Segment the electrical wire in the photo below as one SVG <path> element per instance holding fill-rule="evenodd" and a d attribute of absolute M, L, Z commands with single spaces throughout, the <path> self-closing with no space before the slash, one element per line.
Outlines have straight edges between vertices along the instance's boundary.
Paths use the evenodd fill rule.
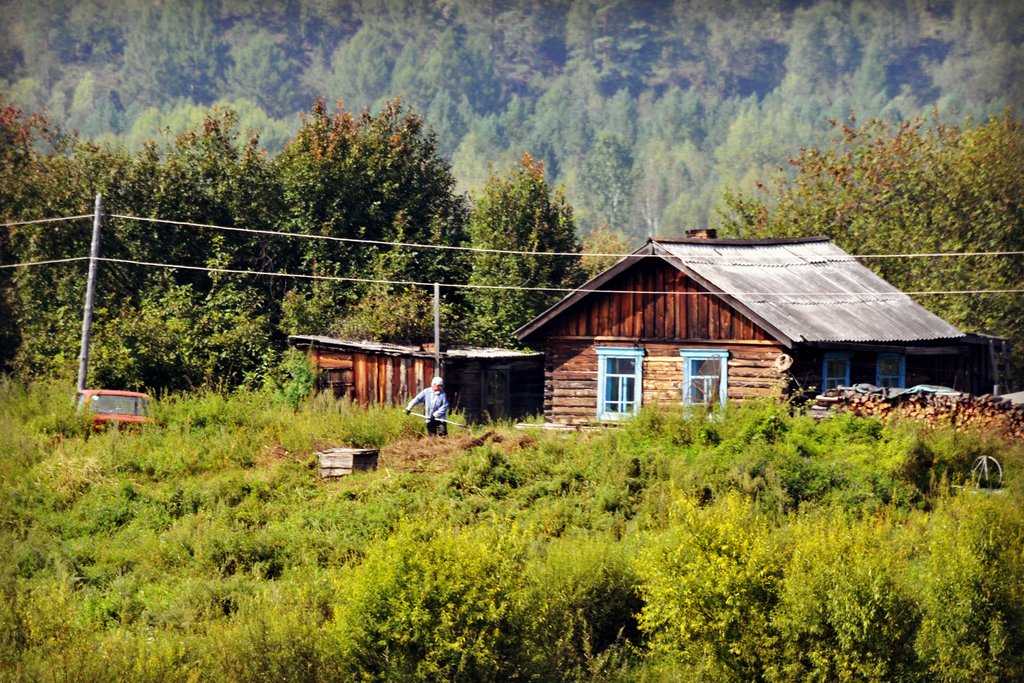
<path fill-rule="evenodd" d="M 56 264 L 66 263 L 80 261 L 87 261 L 91 257 L 85 256 L 78 257 L 73 257 L 62 259 L 10 264 L 0 264 L 0 269 L 26 268 L 34 266 Z"/>
<path fill-rule="evenodd" d="M 505 255 L 566 257 L 615 258 L 664 258 L 661 254 L 535 251 L 495 249 L 454 245 L 442 245 L 342 237 L 227 226 L 116 214 L 109 214 L 108 218 L 212 229 L 218 230 L 293 238 L 381 246 L 424 249 L 448 250 L 475 253 L 487 253 Z M 1024 251 L 978 251 L 974 252 L 951 252 L 849 255 L 853 258 L 860 259 L 938 257 L 958 257 L 1007 256 L 1024 255 Z"/>
<path fill-rule="evenodd" d="M 28 225 L 50 223 L 77 220 L 87 218 L 93 218 L 95 214 L 82 214 L 82 215 L 62 217 L 42 219 L 14 222 L 0 223 L 0 227 L 12 227 Z"/>
<path fill-rule="evenodd" d="M 506 255 L 596 257 L 615 257 L 628 255 L 573 252 L 536 252 L 495 249 L 457 245 L 441 245 L 342 237 L 235 227 L 151 218 L 144 218 L 110 213 L 111 218 L 185 226 L 264 235 L 269 235 L 293 238 L 381 246 L 459 251 L 474 253 L 489 253 Z"/>
<path fill-rule="evenodd" d="M 96 261 L 132 265 L 232 274 L 358 283 L 432 287 L 435 283 L 410 280 L 394 280 L 273 272 L 172 264 L 100 257 Z M 895 292 L 727 292 L 733 296 L 825 297 L 843 296 L 852 297 L 897 297 L 904 295 L 1004 294 L 1011 293 L 1024 293 L 1024 289 L 995 289 L 991 290 L 946 290 Z M 621 290 L 502 285 L 491 285 L 460 283 L 437 283 L 442 287 L 457 289 L 476 289 L 506 291 L 525 291 L 571 293 L 576 292 L 593 293 L 694 296 L 719 293 L 711 291 L 679 292 L 651 290 Z M 830 302 L 830 305 L 844 305 L 848 302 Z M 80 257 L 80 261 L 89 257 Z"/>

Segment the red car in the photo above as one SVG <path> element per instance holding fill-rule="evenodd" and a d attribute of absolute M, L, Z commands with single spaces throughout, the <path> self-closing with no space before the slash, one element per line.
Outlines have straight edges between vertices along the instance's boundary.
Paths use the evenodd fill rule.
<path fill-rule="evenodd" d="M 96 389 L 89 390 L 78 390 L 77 403 L 79 410 L 89 410 L 93 415 L 93 423 L 95 427 L 101 427 L 109 423 L 124 424 L 139 424 L 155 422 L 152 418 L 148 417 L 149 396 L 143 393 L 128 391 Z"/>

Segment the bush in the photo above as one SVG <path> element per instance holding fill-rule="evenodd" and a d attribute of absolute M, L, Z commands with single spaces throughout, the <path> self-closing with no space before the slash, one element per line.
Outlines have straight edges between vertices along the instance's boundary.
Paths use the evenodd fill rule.
<path fill-rule="evenodd" d="M 765 674 L 768 681 L 816 680 L 821 681 L 906 681 L 921 678 L 922 668 L 914 650 L 914 637 L 920 622 L 920 611 L 908 586 L 908 568 L 917 530 L 896 527 L 886 516 L 856 519 L 837 510 L 824 514 L 804 517 L 780 532 L 791 538 L 778 605 L 772 614 L 772 628 L 777 632 L 779 645 Z"/>
<path fill-rule="evenodd" d="M 642 606 L 637 577 L 631 562 L 631 550 L 623 544 L 610 545 L 602 535 L 552 540 L 543 556 L 528 564 L 528 584 L 524 601 L 528 608 L 527 623 L 529 644 L 527 650 L 531 658 L 534 675 L 542 680 L 585 681 L 602 680 L 624 672 L 623 668 L 632 662 L 635 649 L 641 641 L 637 620 Z"/>
<path fill-rule="evenodd" d="M 933 516 L 926 559 L 921 563 L 919 585 L 924 614 L 916 645 L 919 655 L 927 664 L 931 675 L 938 681 L 995 681 L 1024 680 L 1024 554 L 1024 519 L 1019 504 L 989 494 L 964 494 L 943 502 Z"/>
<path fill-rule="evenodd" d="M 523 608 L 516 600 L 521 588 L 524 550 L 522 535 L 492 527 L 462 531 L 444 528 L 429 532 L 424 524 L 407 523 L 396 533 L 372 547 L 365 560 L 341 586 L 346 594 L 332 626 L 343 657 L 343 677 L 351 679 L 485 681 L 509 680 L 521 676 L 524 669 L 522 624 Z"/>
<path fill-rule="evenodd" d="M 708 680 L 759 680 L 764 678 L 766 662 L 761 655 L 770 649 L 774 635 L 771 629 L 771 615 L 778 601 L 783 568 L 771 530 L 754 506 L 735 493 L 706 508 L 699 508 L 692 499 L 682 496 L 677 500 L 668 529 L 659 535 L 642 551 L 636 565 L 641 580 L 639 586 L 644 603 L 639 622 L 653 657 L 680 666 L 693 677 Z"/>

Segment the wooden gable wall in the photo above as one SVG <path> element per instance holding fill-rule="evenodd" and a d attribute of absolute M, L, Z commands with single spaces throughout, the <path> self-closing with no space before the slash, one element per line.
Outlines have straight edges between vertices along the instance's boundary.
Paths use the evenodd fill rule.
<path fill-rule="evenodd" d="M 646 258 L 604 284 L 601 289 L 609 291 L 590 294 L 550 322 L 542 331 L 545 337 L 612 337 L 640 339 L 768 341 L 770 337 L 759 326 L 662 259 Z"/>

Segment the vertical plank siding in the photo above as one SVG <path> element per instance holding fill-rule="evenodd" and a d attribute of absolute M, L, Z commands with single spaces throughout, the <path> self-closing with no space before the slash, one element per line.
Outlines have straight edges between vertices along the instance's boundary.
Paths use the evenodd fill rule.
<path fill-rule="evenodd" d="M 604 288 L 610 291 L 591 294 L 549 324 L 546 330 L 547 337 L 613 337 L 643 339 L 706 339 L 766 341 L 770 338 L 750 320 L 665 262 L 649 259 L 609 281 Z"/>
<path fill-rule="evenodd" d="M 470 423 L 495 417 L 522 418 L 542 412 L 545 383 L 545 358 L 540 355 L 528 355 L 521 357 L 510 356 L 488 357 L 447 357 L 442 361 L 447 393 L 452 404 Z M 433 357 L 423 353 L 407 354 L 366 350 L 313 347 L 308 354 L 321 372 L 318 382 L 318 390 L 331 390 L 335 398 L 345 398 L 362 406 L 377 405 L 403 405 L 414 395 L 429 385 L 432 378 L 438 374 Z M 507 395 L 496 398 L 493 404 L 488 401 L 486 380 L 488 371 L 503 372 L 508 389 Z M 493 415 L 499 409 L 501 414 Z"/>
<path fill-rule="evenodd" d="M 427 385 L 436 372 L 432 359 L 414 358 L 353 351 L 345 352 L 317 349 L 311 356 L 319 369 L 328 371 L 323 388 L 331 388 L 336 398 L 347 398 L 363 406 L 379 403 L 393 405 L 402 404 Z"/>

